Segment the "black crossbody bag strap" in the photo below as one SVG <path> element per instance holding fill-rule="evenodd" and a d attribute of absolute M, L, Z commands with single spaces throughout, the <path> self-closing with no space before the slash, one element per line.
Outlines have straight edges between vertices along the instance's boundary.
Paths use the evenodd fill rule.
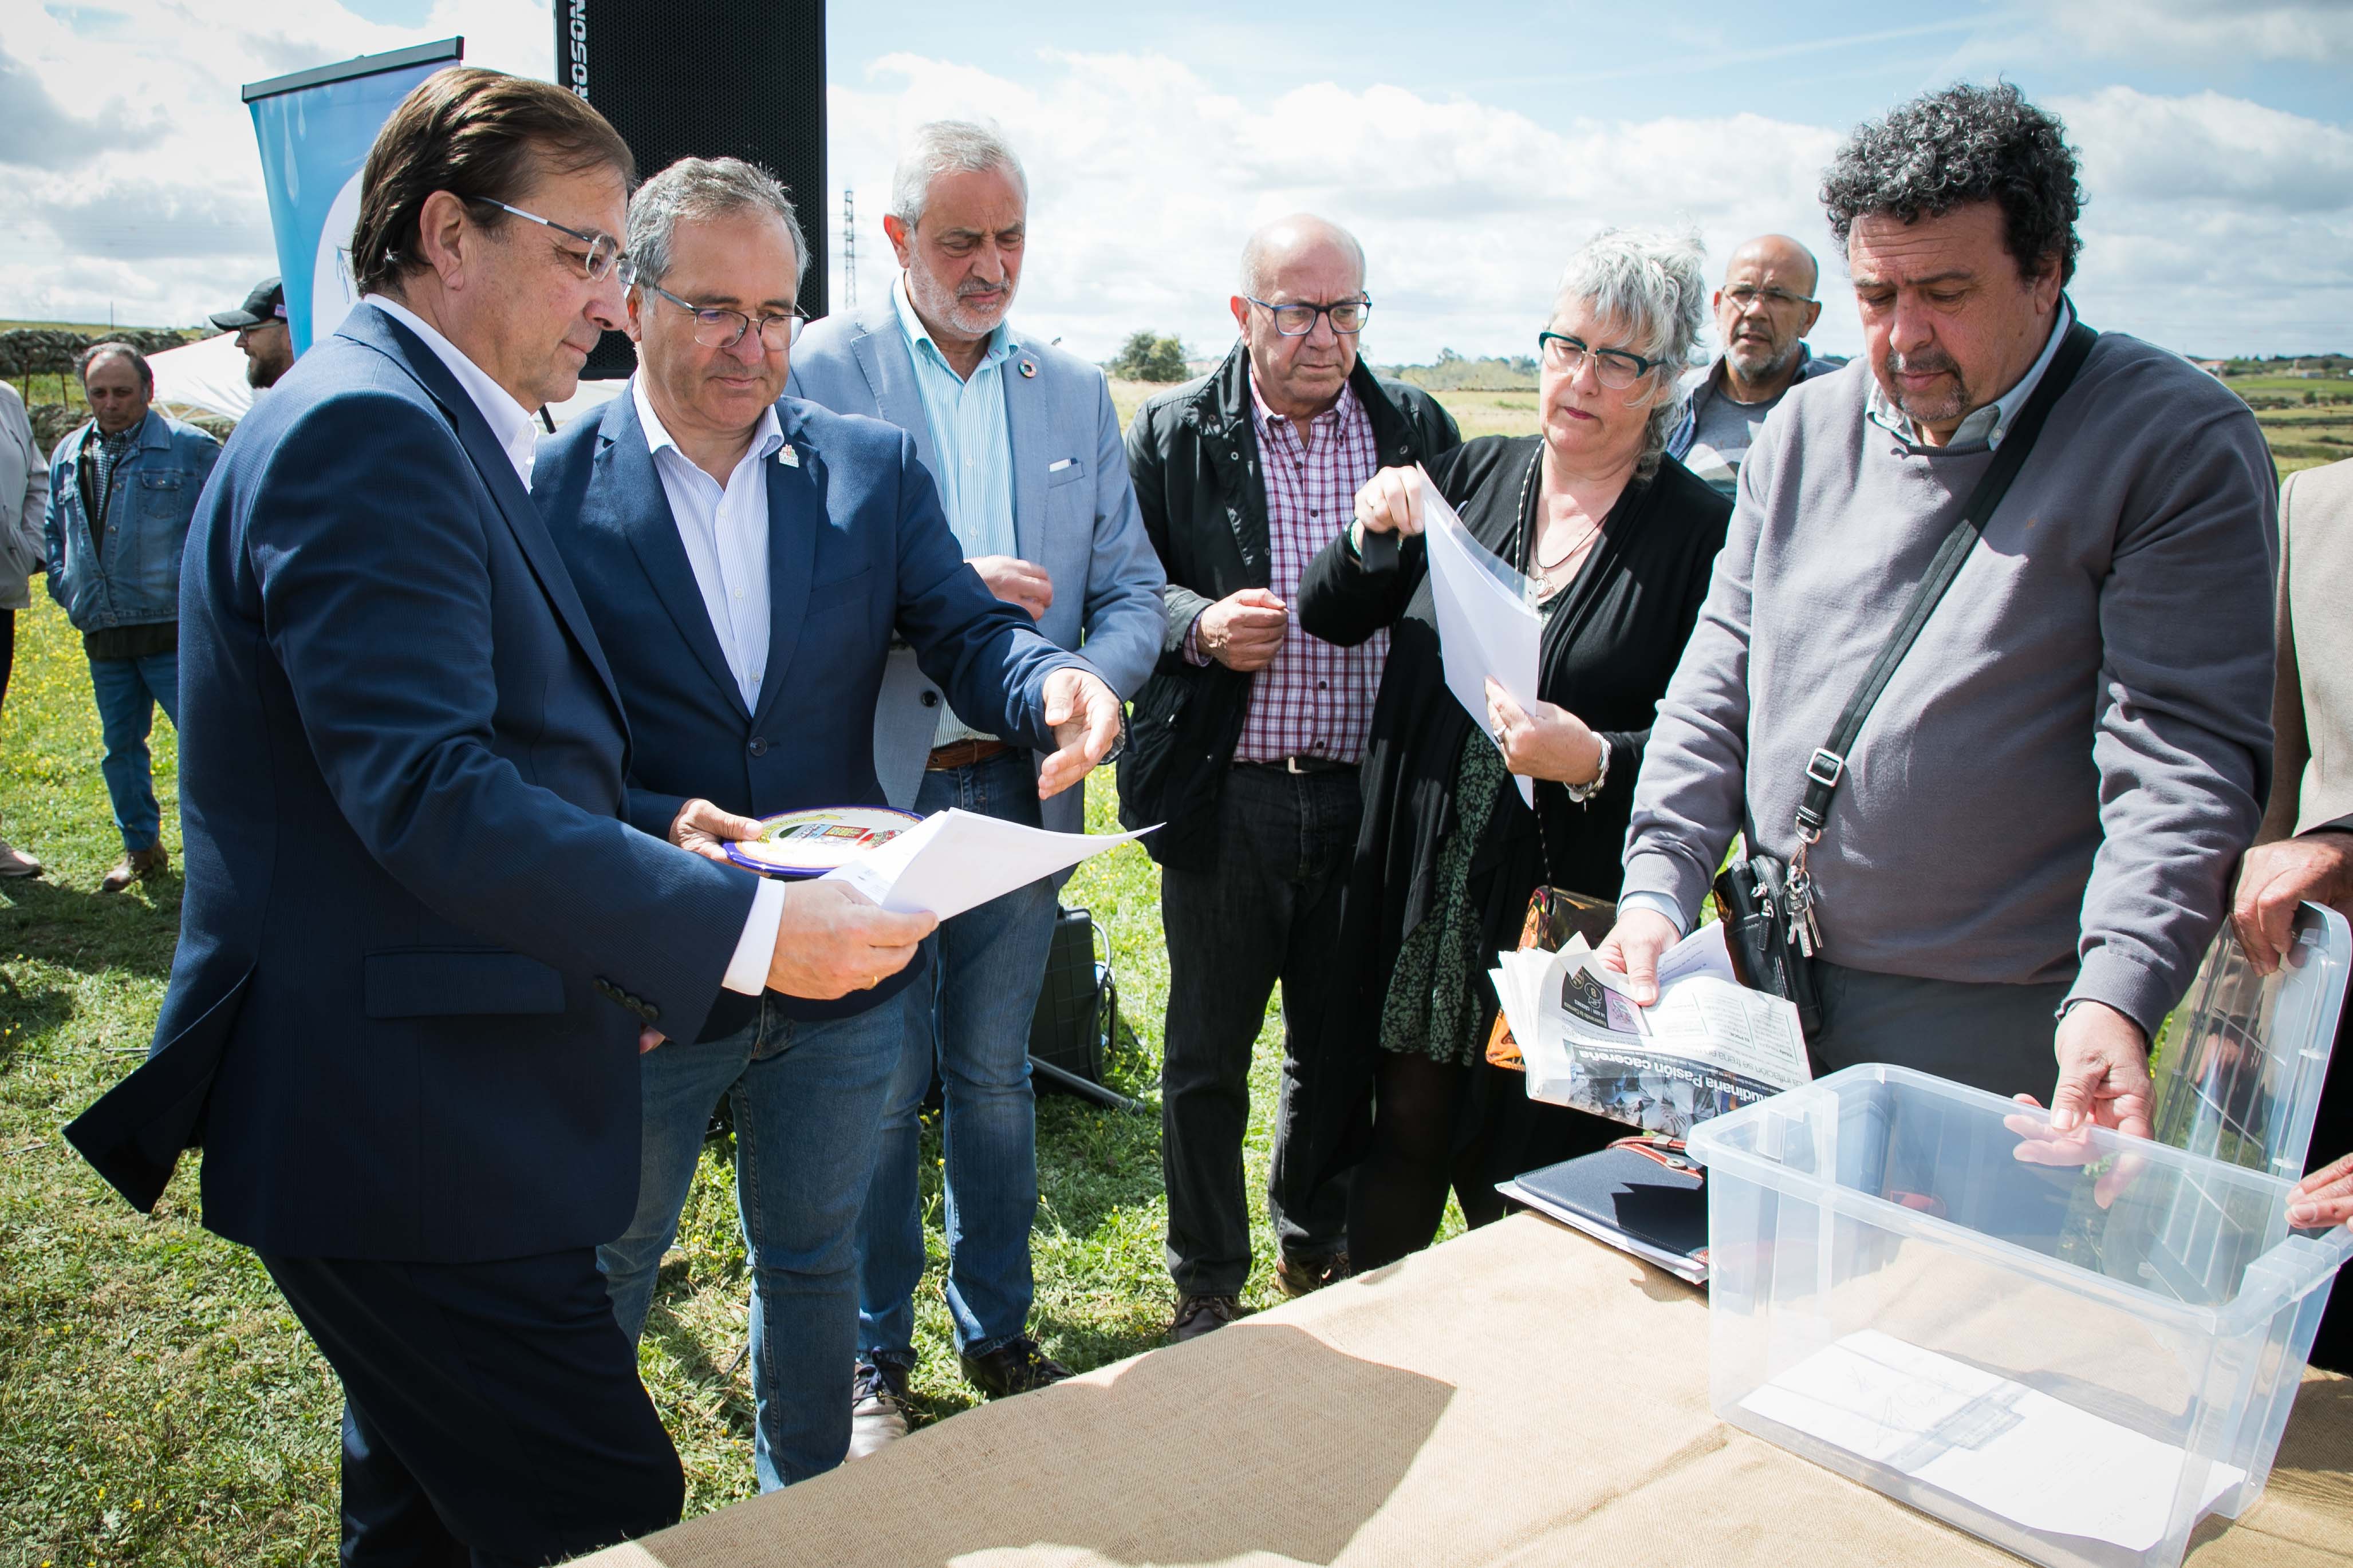
<path fill-rule="evenodd" d="M 2028 458 L 2053 405 L 2070 386 L 2098 335 L 2078 319 L 2073 323 L 2034 391 L 2008 432 L 1968 500 L 1963 517 L 1941 544 L 1900 624 L 1846 705 L 1828 742 L 1814 752 L 1807 766 L 1808 788 L 1795 814 L 1797 831 L 1806 846 L 1817 842 L 1828 819 L 1833 796 L 1843 777 L 1847 757 L 1876 700 L 1965 564 L 1969 552 Z"/>

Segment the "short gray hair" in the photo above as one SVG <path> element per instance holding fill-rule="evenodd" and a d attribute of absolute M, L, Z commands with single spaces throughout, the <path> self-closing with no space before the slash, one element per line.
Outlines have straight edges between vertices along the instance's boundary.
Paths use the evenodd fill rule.
<path fill-rule="evenodd" d="M 1708 313 L 1704 245 L 1697 234 L 1611 227 L 1599 232 L 1571 257 L 1561 276 L 1553 311 L 1556 319 L 1564 302 L 1573 300 L 1588 303 L 1598 316 L 1625 332 L 1641 354 L 1659 361 L 1663 394 L 1651 413 L 1637 475 L 1645 480 L 1657 471 L 1668 437 L 1683 413 L 1688 397 L 1681 384 L 1682 373 L 1693 365 Z"/>
<path fill-rule="evenodd" d="M 671 163 L 637 190 L 628 208 L 627 251 L 638 275 L 658 282 L 672 265 L 672 242 L 676 226 L 681 219 L 704 220 L 751 209 L 769 213 L 783 221 L 796 255 L 794 290 L 797 295 L 809 262 L 807 247 L 794 205 L 783 184 L 767 170 L 734 157 L 706 159 L 689 157 Z"/>
<path fill-rule="evenodd" d="M 1025 171 L 1010 146 L 993 127 L 971 121 L 943 120 L 919 125 L 894 167 L 888 212 L 912 228 L 917 226 L 927 205 L 931 187 L 940 177 L 951 174 L 1004 170 L 1020 188 L 1025 203 L 1029 195 Z"/>

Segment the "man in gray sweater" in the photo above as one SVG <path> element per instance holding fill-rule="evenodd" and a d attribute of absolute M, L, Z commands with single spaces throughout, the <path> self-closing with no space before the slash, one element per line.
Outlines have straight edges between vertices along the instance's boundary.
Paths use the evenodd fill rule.
<path fill-rule="evenodd" d="M 2063 1130 L 2086 1119 L 2147 1134 L 2147 1047 L 2223 917 L 2231 867 L 2256 833 L 2269 784 L 2274 480 L 2264 439 L 2242 401 L 2174 354 L 2115 333 L 2099 338 L 1954 583 L 1869 714 L 1808 865 L 1817 890 L 1824 1022 L 1811 1043 L 1817 1072 L 1867 1060 L 1905 1064 L 1998 1092 L 2050 1098 Z M 1834 237 L 1845 247 L 1867 344 L 1856 364 L 1796 386 L 1742 467 L 1736 516 L 1699 623 L 1662 706 L 1636 791 L 1620 923 L 1604 950 L 1646 992 L 1658 953 L 1693 923 L 1732 836 L 1746 823 L 1759 849 L 1789 858 L 1809 769 L 2068 331 L 2080 192 L 2061 125 L 2009 87 L 1959 87 L 1914 100 L 1856 132 L 1830 169 L 1822 194 Z"/>

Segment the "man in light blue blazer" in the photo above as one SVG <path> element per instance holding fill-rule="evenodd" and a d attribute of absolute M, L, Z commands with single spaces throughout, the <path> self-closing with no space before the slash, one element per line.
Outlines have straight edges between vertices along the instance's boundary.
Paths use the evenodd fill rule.
<path fill-rule="evenodd" d="M 880 417 L 908 432 L 934 480 L 965 559 L 997 597 L 1026 608 L 1048 640 L 1083 655 L 1124 700 L 1154 668 L 1163 635 L 1162 570 L 1142 523 L 1107 384 L 1095 365 L 1017 333 L 1005 321 L 1017 289 L 1025 237 L 1027 186 L 1018 161 L 998 136 L 978 125 L 944 121 L 921 127 L 897 169 L 885 228 L 905 274 L 871 308 L 814 324 L 793 353 L 791 393 L 840 412 Z M 1027 1040 L 1053 930 L 1058 880 L 1043 880 L 944 923 L 935 939 L 935 1005 L 913 1008 L 861 1226 L 861 1332 L 851 1451 L 854 1458 L 904 1432 L 905 1382 L 914 1362 L 912 1300 L 925 1261 L 917 1186 L 918 1113 L 936 1060 L 944 1085 L 951 1316 L 965 1375 L 991 1396 L 1020 1392 L 1069 1375 L 1028 1331 L 1032 1289 L 1029 1237 L 1038 1195 Z M 892 805 L 928 813 L 955 806 L 1068 832 L 1083 826 L 1082 790 L 1039 803 L 1035 757 L 958 708 L 903 650 L 893 652 L 875 715 L 875 768 Z"/>

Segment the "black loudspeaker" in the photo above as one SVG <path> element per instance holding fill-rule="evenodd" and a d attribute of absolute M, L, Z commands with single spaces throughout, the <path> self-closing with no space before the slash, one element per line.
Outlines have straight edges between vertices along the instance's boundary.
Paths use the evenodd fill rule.
<path fill-rule="evenodd" d="M 798 300 L 812 318 L 828 313 L 828 249 L 827 238 L 825 5 L 818 0 L 554 0 L 556 80 L 592 103 L 628 141 L 643 178 L 683 156 L 738 156 L 774 172 L 790 191 L 809 252 Z M 618 331 L 607 333 L 582 374 L 588 379 L 625 378 L 636 365 L 633 346 Z"/>

